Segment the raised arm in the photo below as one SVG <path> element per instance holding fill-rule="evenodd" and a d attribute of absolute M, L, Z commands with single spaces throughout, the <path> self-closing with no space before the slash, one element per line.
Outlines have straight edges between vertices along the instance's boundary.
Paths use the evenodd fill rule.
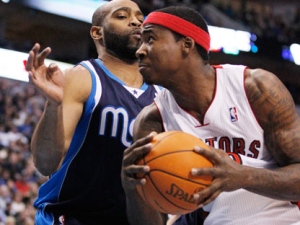
<path fill-rule="evenodd" d="M 122 172 L 122 181 L 124 189 L 126 194 L 127 202 L 127 212 L 129 220 L 132 225 L 162 225 L 166 224 L 167 216 L 156 211 L 149 207 L 141 198 L 137 192 L 136 185 L 145 185 L 145 179 L 135 179 L 135 173 L 141 173 L 148 172 L 149 168 L 146 166 L 139 166 L 135 165 L 135 162 L 151 150 L 151 146 L 149 144 L 156 133 L 159 133 L 163 131 L 161 120 L 159 113 L 155 105 L 153 104 L 149 106 L 144 108 L 138 116 L 135 122 L 134 127 L 134 139 L 135 141 L 132 146 L 131 146 L 125 150 L 124 154 Z"/>
<path fill-rule="evenodd" d="M 91 80 L 87 71 L 81 67 L 76 67 L 62 72 L 57 65 L 53 64 L 46 66 L 44 61 L 51 51 L 50 47 L 45 49 L 39 54 L 40 47 L 37 43 L 30 52 L 26 68 L 29 73 L 29 80 L 47 99 L 43 113 L 33 134 L 31 142 L 31 150 L 36 168 L 44 175 L 49 175 L 56 171 L 59 167 L 70 144 L 74 131 L 82 112 L 84 102 L 88 97 L 91 85 Z"/>

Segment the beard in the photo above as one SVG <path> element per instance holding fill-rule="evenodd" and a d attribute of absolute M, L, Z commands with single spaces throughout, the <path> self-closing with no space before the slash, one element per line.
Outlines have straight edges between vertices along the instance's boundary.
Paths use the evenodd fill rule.
<path fill-rule="evenodd" d="M 124 34 L 126 35 L 121 35 L 118 33 L 111 31 L 104 27 L 103 31 L 105 39 L 104 42 L 106 48 L 108 52 L 110 52 L 117 56 L 119 58 L 127 60 L 137 60 L 137 58 L 135 54 L 138 49 L 140 45 L 141 41 L 136 40 L 132 41 L 130 39 L 130 33 Z"/>

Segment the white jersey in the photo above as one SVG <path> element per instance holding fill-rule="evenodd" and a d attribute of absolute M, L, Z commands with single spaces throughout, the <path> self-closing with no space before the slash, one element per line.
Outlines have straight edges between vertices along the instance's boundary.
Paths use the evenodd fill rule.
<path fill-rule="evenodd" d="M 244 78 L 245 66 L 235 66 L 226 64 L 216 67 L 216 85 L 214 98 L 206 113 L 202 125 L 198 120 L 188 113 L 177 104 L 171 92 L 165 89 L 162 90 L 155 99 L 155 102 L 161 115 L 165 131 L 176 130 L 181 130 L 201 138 L 206 143 L 216 148 L 220 148 L 227 152 L 239 153 L 242 158 L 242 163 L 249 166 L 267 168 L 274 167 L 276 163 L 264 143 L 264 131 L 258 123 L 247 98 L 244 86 Z M 300 212 L 298 206 L 286 201 L 280 201 L 276 200 L 252 193 L 243 189 L 237 191 L 221 193 L 215 201 L 204 207 L 204 210 L 210 212 L 205 221 L 206 225 L 221 225 L 264 224 L 281 225 L 300 224 Z"/>

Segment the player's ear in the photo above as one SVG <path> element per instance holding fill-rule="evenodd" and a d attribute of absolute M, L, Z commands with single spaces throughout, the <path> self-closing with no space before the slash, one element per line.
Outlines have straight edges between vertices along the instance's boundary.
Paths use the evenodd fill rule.
<path fill-rule="evenodd" d="M 100 26 L 92 26 L 90 30 L 90 34 L 93 39 L 98 39 L 102 38 L 102 27 Z"/>
<path fill-rule="evenodd" d="M 192 38 L 188 37 L 184 37 L 183 39 L 182 46 L 183 52 L 187 53 L 191 51 L 195 46 L 195 42 Z"/>

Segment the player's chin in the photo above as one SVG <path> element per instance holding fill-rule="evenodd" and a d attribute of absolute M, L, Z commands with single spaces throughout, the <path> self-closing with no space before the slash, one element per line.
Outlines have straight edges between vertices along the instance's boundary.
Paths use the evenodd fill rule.
<path fill-rule="evenodd" d="M 151 84 L 149 85 L 154 84 L 150 76 L 144 71 L 139 70 L 141 71 L 140 72 L 142 75 L 145 83 L 149 84 Z"/>

